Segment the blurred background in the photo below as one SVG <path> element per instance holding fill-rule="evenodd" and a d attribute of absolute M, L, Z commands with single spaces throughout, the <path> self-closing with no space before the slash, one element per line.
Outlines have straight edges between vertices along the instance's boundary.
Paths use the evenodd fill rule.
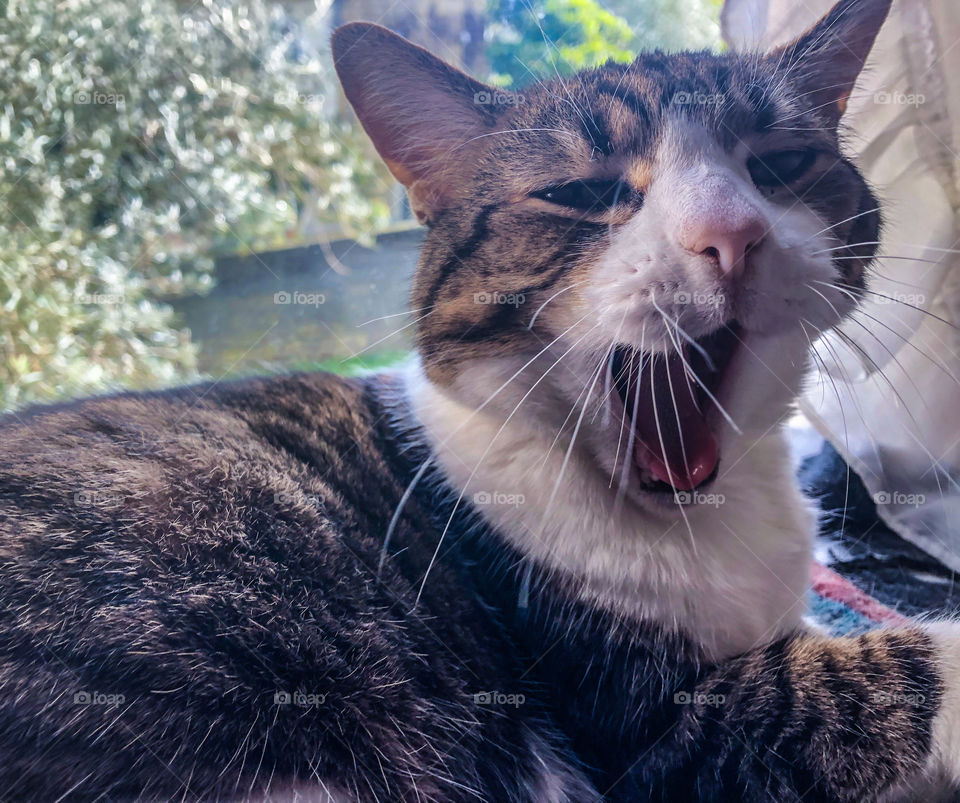
<path fill-rule="evenodd" d="M 513 87 L 608 61 L 628 61 L 638 49 L 723 48 L 754 51 L 791 40 L 831 7 L 829 0 L 715 0 L 0 0 L 0 410 L 123 388 L 154 388 L 190 381 L 319 368 L 347 373 L 389 365 L 408 353 L 416 316 L 406 311 L 409 285 L 423 231 L 412 221 L 403 192 L 379 162 L 337 87 L 329 52 L 330 33 L 341 23 L 361 19 L 380 22 L 495 86 Z M 954 0 L 897 0 L 844 117 L 843 140 L 884 200 L 886 227 L 869 297 L 841 334 L 817 342 L 816 369 L 790 429 L 798 459 L 806 459 L 808 486 L 820 490 L 826 530 L 854 535 L 832 545 L 828 562 L 847 565 L 859 584 L 895 605 L 921 586 L 921 575 L 953 597 L 954 577 L 904 548 L 901 536 L 960 573 L 960 91 L 960 5 Z"/>
<path fill-rule="evenodd" d="M 330 31 L 343 22 L 361 19 L 382 23 L 484 80 L 507 87 L 605 62 L 628 61 L 638 48 L 718 47 L 720 0 L 140 0 L 0 0 L 0 404 L 0 410 L 120 388 L 154 388 L 185 381 L 318 367 L 348 372 L 393 362 L 409 349 L 413 318 L 404 316 L 409 282 L 422 232 L 411 219 L 404 194 L 380 164 L 338 90 L 329 53 Z"/>

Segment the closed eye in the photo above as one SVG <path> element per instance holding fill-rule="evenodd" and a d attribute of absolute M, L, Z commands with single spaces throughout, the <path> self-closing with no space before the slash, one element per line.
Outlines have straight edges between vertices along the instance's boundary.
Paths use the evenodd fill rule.
<path fill-rule="evenodd" d="M 531 196 L 566 208 L 586 212 L 600 212 L 610 209 L 634 195 L 627 184 L 620 179 L 585 179 L 552 186 L 533 192 Z"/>
<path fill-rule="evenodd" d="M 816 159 L 816 151 L 808 149 L 797 149 L 771 152 L 750 158 L 747 164 L 752 180 L 758 188 L 776 188 L 790 184 L 801 178 L 810 168 Z"/>

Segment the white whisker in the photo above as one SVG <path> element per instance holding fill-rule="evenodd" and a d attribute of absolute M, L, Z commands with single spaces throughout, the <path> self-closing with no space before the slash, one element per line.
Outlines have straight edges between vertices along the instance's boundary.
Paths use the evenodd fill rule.
<path fill-rule="evenodd" d="M 342 364 L 357 357 L 394 336 L 416 324 L 433 314 L 433 309 L 424 315 L 419 317 L 396 330 L 382 337 L 358 351 L 340 361 Z"/>
<path fill-rule="evenodd" d="M 639 349 L 640 361 L 637 367 L 637 375 L 632 412 L 630 414 L 630 428 L 624 462 L 620 475 L 620 480 L 614 506 L 615 512 L 619 511 L 633 462 L 632 458 L 636 433 L 636 416 L 639 404 L 639 396 L 641 381 L 641 375 L 647 356 L 644 352 L 646 323 L 644 322 L 641 331 L 641 344 Z M 632 376 L 633 365 L 636 359 L 634 356 L 630 361 L 630 376 Z"/>
<path fill-rule="evenodd" d="M 464 427 L 490 403 L 523 372 L 564 336 L 588 317 L 585 315 L 548 343 L 524 364 L 492 393 L 482 404 L 473 411 L 437 444 L 437 449 L 443 446 Z M 393 530 L 400 513 L 410 496 L 414 487 L 422 477 L 426 469 L 421 467 L 403 494 L 391 519 L 391 524 L 388 528 L 388 535 L 392 536 Z M 385 554 L 385 546 L 380 555 Z"/>
<path fill-rule="evenodd" d="M 606 360 L 602 359 L 600 365 L 594 374 L 575 426 L 559 472 L 541 518 L 542 525 L 544 524 L 552 506 L 566 470 L 584 418 L 589 400 Z"/>
<path fill-rule="evenodd" d="M 556 298 L 574 287 L 585 283 L 588 280 L 583 280 L 573 283 L 552 294 L 551 296 L 538 307 L 527 326 L 527 330 L 532 330 L 534 324 L 541 311 L 552 301 Z"/>
<path fill-rule="evenodd" d="M 960 331 L 959 327 L 938 315 L 922 308 L 916 305 L 886 294 L 864 288 L 860 288 L 839 282 L 824 282 L 820 280 L 813 280 L 818 284 L 838 289 L 846 289 L 854 293 L 860 292 L 886 299 L 886 300 L 903 305 L 932 318 L 948 326 L 953 329 Z"/>
<path fill-rule="evenodd" d="M 806 330 L 802 319 L 800 325 L 809 345 L 811 354 L 816 362 L 821 366 L 820 371 L 822 375 L 826 377 L 832 386 L 837 400 L 843 427 L 843 434 L 846 454 L 850 453 L 849 436 L 845 412 L 839 391 L 833 378 L 827 369 L 822 357 L 817 350 L 813 341 Z M 849 506 L 850 474 L 851 470 L 848 463 L 846 469 L 846 481 L 843 514 L 841 521 L 841 533 L 846 523 L 846 516 Z M 815 332 L 817 327 L 813 327 Z"/>
<path fill-rule="evenodd" d="M 826 227 L 815 233 L 808 239 L 812 240 L 817 237 L 843 224 L 867 215 L 876 213 L 880 211 L 880 206 L 873 207 L 874 208 L 858 213 Z"/>
<path fill-rule="evenodd" d="M 430 309 L 432 308 L 430 306 L 414 310 L 409 310 L 379 317 L 366 321 L 357 325 L 358 328 L 366 326 L 372 323 L 393 318 L 414 314 Z"/>
<path fill-rule="evenodd" d="M 665 444 L 662 431 L 656 399 L 656 388 L 654 374 L 654 365 L 656 357 L 652 356 L 649 363 L 650 368 L 651 398 L 658 438 L 661 450 L 661 455 L 664 459 L 668 472 L 672 473 L 672 467 L 667 464 L 667 458 Z M 683 505 L 678 501 L 677 505 L 688 531 L 695 558 L 697 554 L 696 541 L 687 515 Z M 671 396 L 679 425 L 679 416 L 673 394 L 672 382 L 670 382 L 669 366 L 666 367 Z M 681 432 L 680 432 L 681 449 L 688 477 L 690 474 Z M 662 359 L 669 360 L 665 354 Z"/>
<path fill-rule="evenodd" d="M 531 386 L 503 422 L 497 432 L 486 447 L 470 474 L 459 494 L 429 562 L 415 600 L 414 607 L 418 604 L 430 572 L 434 564 L 445 537 L 462 500 L 467 488 L 478 470 L 483 461 L 506 426 L 519 409 L 522 404 L 539 384 L 549 373 L 555 367 L 601 323 L 597 322 L 582 335 L 553 363 L 546 370 Z M 588 316 L 584 315 L 574 326 L 578 324 Z"/>
<path fill-rule="evenodd" d="M 696 374 L 682 353 L 682 349 L 677 348 L 685 367 L 697 383 L 730 425 L 738 434 L 742 434 L 742 430 L 727 412 L 716 397 Z M 706 359 L 712 370 L 716 370 L 716 368 L 704 349 L 684 332 L 677 321 L 673 321 L 653 302 L 656 309 L 666 318 L 672 322 L 677 329 L 678 333 L 688 342 L 692 343 L 701 353 Z M 669 335 L 669 326 L 667 329 Z"/>

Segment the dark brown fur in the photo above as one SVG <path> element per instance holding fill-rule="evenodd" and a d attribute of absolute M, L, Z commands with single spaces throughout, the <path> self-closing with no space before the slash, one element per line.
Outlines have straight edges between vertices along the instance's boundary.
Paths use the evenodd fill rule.
<path fill-rule="evenodd" d="M 72 789 L 71 798 L 231 799 L 296 780 L 327 783 L 356 799 L 381 799 L 457 799 L 462 786 L 487 799 L 513 799 L 535 772 L 516 709 L 474 705 L 473 694 L 515 683 L 516 671 L 499 629 L 464 589 L 464 578 L 441 561 L 416 609 L 413 602 L 437 537 L 431 511 L 409 503 L 393 536 L 396 555 L 377 576 L 381 540 L 408 478 L 390 409 L 377 400 L 371 387 L 325 375 L 183 389 L 174 393 L 106 399 L 7 419 L 0 429 L 0 769 L 0 799 L 52 800 Z M 317 706 L 276 705 L 277 692 L 322 696 Z M 75 694 L 122 695 L 122 703 L 77 703 Z M 489 770 L 504 760 L 513 766 L 502 782 Z"/>

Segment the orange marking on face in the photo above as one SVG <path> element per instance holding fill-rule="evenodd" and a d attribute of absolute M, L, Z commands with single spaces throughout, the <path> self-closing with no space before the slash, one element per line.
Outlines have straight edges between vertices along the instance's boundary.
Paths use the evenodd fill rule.
<path fill-rule="evenodd" d="M 641 193 L 646 192 L 652 182 L 653 176 L 653 166 L 650 161 L 643 159 L 638 159 L 627 166 L 624 176 L 626 181 L 635 189 Z"/>

